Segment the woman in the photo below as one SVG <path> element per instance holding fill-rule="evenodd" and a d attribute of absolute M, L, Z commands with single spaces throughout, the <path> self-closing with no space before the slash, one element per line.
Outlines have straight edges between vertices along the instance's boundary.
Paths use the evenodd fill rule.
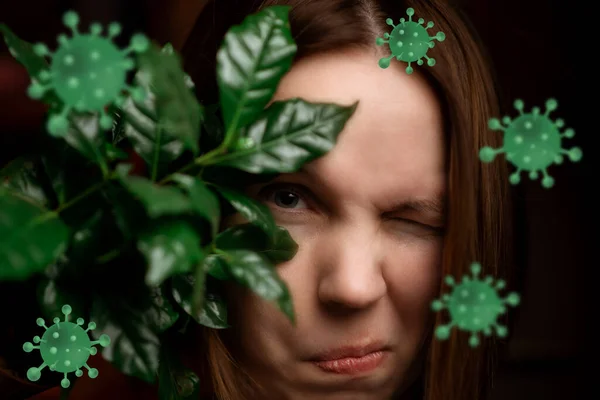
<path fill-rule="evenodd" d="M 198 20 L 182 53 L 202 101 L 216 102 L 215 55 L 225 31 L 248 14 L 275 4 L 289 4 L 291 29 L 299 49 L 293 67 L 281 82 L 274 100 L 299 97 L 312 102 L 360 103 L 331 153 L 307 165 L 300 173 L 280 175 L 274 182 L 248 188 L 249 193 L 269 205 L 279 225 L 286 227 L 301 247 L 294 259 L 277 267 L 293 295 L 298 320 L 295 330 L 274 307 L 236 286 L 228 291 L 232 329 L 221 331 L 200 328 L 197 338 L 207 356 L 196 358 L 203 383 L 213 382 L 210 391 L 220 400 L 255 399 L 332 399 L 380 400 L 385 399 L 482 400 L 491 376 L 492 339 L 471 350 L 466 334 L 454 333 L 448 341 L 440 342 L 432 338 L 432 326 L 447 316 L 435 319 L 429 304 L 440 292 L 441 275 L 465 275 L 471 261 L 481 261 L 487 274 L 504 277 L 508 259 L 508 189 L 504 163 L 480 164 L 477 151 L 484 145 L 497 146 L 498 136 L 488 133 L 487 119 L 498 113 L 491 75 L 473 32 L 452 6 L 437 0 L 392 1 L 362 0 L 295 0 L 235 1 L 219 0 L 208 5 Z M 393 61 L 388 69 L 379 68 L 378 59 L 389 56 L 389 49 L 376 46 L 376 39 L 390 30 L 385 18 L 400 21 L 409 6 L 415 10 L 415 17 L 436 23 L 429 35 L 442 31 L 447 38 L 427 53 L 438 62 L 434 67 L 418 66 L 412 75 L 405 74 L 406 63 Z M 340 358 L 374 352 L 357 364 Z"/>
<path fill-rule="evenodd" d="M 226 31 L 249 14 L 275 4 L 289 4 L 291 29 L 298 46 L 295 64 L 279 85 L 275 100 L 300 97 L 311 102 L 360 103 L 332 151 L 295 174 L 283 174 L 271 182 L 249 187 L 247 192 L 269 205 L 279 225 L 286 227 L 300 246 L 296 257 L 278 267 L 293 296 L 297 319 L 296 329 L 290 325 L 280 311 L 250 293 L 232 285 L 228 291 L 231 329 L 217 331 L 200 326 L 189 335 L 190 343 L 181 345 L 200 379 L 205 399 L 232 400 L 281 399 L 350 400 L 483 400 L 493 372 L 493 337 L 472 350 L 465 333 L 455 332 L 443 343 L 433 338 L 433 325 L 445 322 L 448 316 L 431 313 L 430 302 L 447 289 L 441 287 L 441 277 L 448 274 L 457 277 L 467 273 L 470 262 L 481 261 L 486 274 L 505 278 L 509 264 L 510 214 L 506 167 L 503 163 L 481 164 L 477 153 L 483 145 L 498 147 L 499 136 L 488 133 L 487 118 L 499 114 L 489 69 L 473 32 L 453 7 L 440 0 L 264 0 L 220 0 L 210 2 L 198 19 L 183 52 L 187 71 L 193 78 L 201 101 L 216 102 L 215 56 Z M 378 60 L 389 55 L 388 49 L 374 44 L 390 27 L 384 22 L 389 16 L 395 23 L 414 7 L 415 17 L 436 23 L 429 33 L 445 32 L 446 39 L 427 53 L 437 61 L 435 67 L 417 66 L 411 76 L 405 73 L 406 64 L 393 60 L 388 69 L 378 67 Z M 111 381 L 112 369 L 102 364 L 102 374 L 94 381 L 87 380 L 94 390 L 74 384 L 73 398 L 132 398 L 150 398 L 141 388 Z M 342 361 L 343 357 L 365 355 L 360 362 Z"/>

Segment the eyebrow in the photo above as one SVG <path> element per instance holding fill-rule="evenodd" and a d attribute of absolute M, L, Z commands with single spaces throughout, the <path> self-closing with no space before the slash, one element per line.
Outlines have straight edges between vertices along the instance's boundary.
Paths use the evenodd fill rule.
<path fill-rule="evenodd" d="M 414 211 L 420 213 L 424 213 L 438 215 L 444 215 L 445 209 L 445 203 L 443 200 L 443 196 L 436 196 L 433 198 L 413 199 L 398 201 L 393 203 L 387 208 L 391 211 L 387 211 L 386 214 L 391 214 L 406 211 Z"/>
<path fill-rule="evenodd" d="M 437 216 L 444 216 L 446 209 L 445 195 L 440 193 L 431 197 L 427 197 L 414 199 L 407 199 L 396 201 L 391 201 L 385 208 L 385 214 L 391 214 L 409 211 L 420 213 L 424 213 Z M 309 169 L 305 165 L 298 170 L 295 174 L 304 175 L 316 181 L 323 187 L 325 183 L 321 181 L 319 175 Z"/>

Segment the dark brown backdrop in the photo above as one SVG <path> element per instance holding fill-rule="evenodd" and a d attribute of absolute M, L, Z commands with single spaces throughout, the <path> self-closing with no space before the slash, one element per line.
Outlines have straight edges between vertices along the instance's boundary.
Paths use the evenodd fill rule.
<path fill-rule="evenodd" d="M 591 305 L 600 303 L 591 288 L 598 261 L 592 257 L 592 241 L 598 237 L 596 230 L 597 213 L 591 187 L 599 180 L 592 175 L 595 154 L 592 138 L 597 134 L 583 125 L 581 87 L 577 87 L 575 77 L 583 75 L 575 63 L 591 56 L 592 52 L 580 53 L 576 48 L 593 44 L 594 37 L 582 34 L 581 26 L 593 23 L 586 12 L 567 1 L 547 0 L 457 0 L 471 17 L 488 47 L 496 66 L 502 87 L 502 99 L 507 113 L 513 115 L 512 100 L 522 97 L 528 110 L 533 105 L 542 106 L 548 97 L 559 99 L 559 108 L 552 116 L 563 118 L 576 132 L 575 138 L 565 142 L 567 148 L 576 145 L 583 149 L 584 159 L 576 165 L 567 160 L 562 167 L 552 167 L 550 171 L 557 184 L 550 190 L 542 189 L 538 181 L 530 182 L 527 177 L 515 190 L 518 261 L 517 289 L 524 295 L 522 305 L 514 312 L 515 320 L 492 400 L 530 400 L 534 399 L 559 400 L 583 397 L 585 390 L 592 387 L 592 370 L 584 366 L 594 362 L 596 350 L 591 341 L 592 321 L 598 312 Z M 76 8 L 85 23 L 93 19 L 103 23 L 118 19 L 125 26 L 121 38 L 128 38 L 133 31 L 142 30 L 161 43 L 172 41 L 176 47 L 181 45 L 191 24 L 205 0 L 156 0 L 100 1 L 82 0 L 60 1 L 6 0 L 0 6 L 0 22 L 5 22 L 21 37 L 29 41 L 52 41 L 62 29 L 61 15 L 68 8 Z M 2 43 L 0 47 L 0 165 L 27 145 L 22 139 L 37 131 L 43 110 L 24 96 L 28 76 L 11 59 Z M 2 321 L 31 321 L 24 304 L 19 310 L 9 306 L 12 286 L 0 286 Z M 14 330 L 0 328 L 0 342 L 7 344 L 15 335 Z M 10 358 L 18 357 L 19 349 L 9 346 L 0 352 Z M 593 92 L 589 97 L 597 105 Z M 588 81 L 590 89 L 595 82 Z"/>

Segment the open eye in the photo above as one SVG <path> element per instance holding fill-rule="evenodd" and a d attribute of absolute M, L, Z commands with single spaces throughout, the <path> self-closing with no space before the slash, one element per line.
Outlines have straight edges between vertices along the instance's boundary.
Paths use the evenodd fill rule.
<path fill-rule="evenodd" d="M 260 197 L 264 200 L 271 203 L 280 208 L 287 209 L 306 209 L 308 206 L 301 193 L 288 185 L 271 185 L 264 188 L 260 191 Z"/>

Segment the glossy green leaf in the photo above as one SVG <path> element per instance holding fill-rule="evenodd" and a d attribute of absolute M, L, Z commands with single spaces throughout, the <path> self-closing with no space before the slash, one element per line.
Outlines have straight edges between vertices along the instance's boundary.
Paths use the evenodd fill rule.
<path fill-rule="evenodd" d="M 199 397 L 200 381 L 197 375 L 182 364 L 177 353 L 177 348 L 170 343 L 169 340 L 176 340 L 169 337 L 161 341 L 160 359 L 158 371 L 158 400 L 197 400 Z"/>
<path fill-rule="evenodd" d="M 217 197 L 207 186 L 202 180 L 189 175 L 179 174 L 175 174 L 171 179 L 175 182 L 187 193 L 196 213 L 207 220 L 211 224 L 211 228 L 213 236 L 217 233 L 220 221 L 220 205 Z"/>
<path fill-rule="evenodd" d="M 288 26 L 289 6 L 274 6 L 247 17 L 242 24 L 231 28 L 225 36 L 223 44 L 217 55 L 217 75 L 222 109 L 225 126 L 229 135 L 237 135 L 237 130 L 254 120 L 262 111 L 271 99 L 281 78 L 290 68 L 297 49 Z M 234 138 L 225 138 L 226 141 Z"/>
<path fill-rule="evenodd" d="M 202 261 L 204 255 L 200 245 L 201 238 L 188 221 L 182 220 L 155 220 L 153 225 L 142 234 L 137 243 L 137 247 L 147 260 L 147 266 L 146 283 L 150 285 L 159 285 L 166 279 L 175 274 L 190 272 L 196 266 Z"/>
<path fill-rule="evenodd" d="M 268 207 L 261 203 L 239 192 L 228 189 L 220 186 L 217 190 L 239 213 L 251 223 L 257 225 L 269 235 L 273 235 L 276 228 L 276 225 L 272 215 Z"/>
<path fill-rule="evenodd" d="M 69 235 L 69 231 L 67 227 L 55 213 L 50 212 L 29 198 L 8 191 L 0 188 L 0 280 L 23 280 L 42 270 L 64 252 L 67 246 Z"/>
<path fill-rule="evenodd" d="M 70 121 L 70 126 L 66 134 L 62 138 L 71 146 L 76 149 L 85 157 L 99 166 L 102 171 L 106 174 L 108 173 L 108 159 L 105 152 L 106 148 L 105 143 L 106 141 L 104 133 L 99 127 L 99 118 L 95 115 L 72 115 L 69 117 Z"/>
<path fill-rule="evenodd" d="M 297 171 L 302 165 L 323 155 L 332 149 L 336 142 L 339 134 L 357 107 L 357 103 L 348 107 L 331 104 L 315 104 L 306 102 L 300 99 L 294 99 L 287 101 L 274 102 L 264 113 L 260 118 L 244 129 L 240 135 L 241 139 L 245 139 L 245 146 L 235 151 L 210 160 L 211 164 L 231 166 L 254 174 L 271 173 L 289 173 Z"/>
<path fill-rule="evenodd" d="M 41 71 L 48 68 L 48 63 L 45 58 L 34 53 L 32 44 L 23 40 L 16 36 L 8 26 L 2 23 L 0 25 L 0 32 L 3 34 L 5 42 L 12 56 L 25 67 L 31 77 L 37 77 Z"/>
<path fill-rule="evenodd" d="M 152 46 L 149 50 L 140 55 L 140 69 L 149 75 L 151 89 L 155 97 L 156 113 L 159 127 L 182 141 L 186 147 L 195 153 L 199 151 L 199 143 L 200 125 L 203 118 L 203 109 L 186 83 L 186 74 L 182 71 L 180 56 L 175 52 L 162 51 Z"/>
<path fill-rule="evenodd" d="M 36 203 L 46 207 L 55 202 L 48 198 L 47 191 L 42 181 L 43 178 L 40 170 L 35 160 L 28 157 L 20 157 L 11 161 L 0 170 L 0 186 L 6 187 L 10 191 L 19 193 L 30 198 Z"/>
<path fill-rule="evenodd" d="M 165 215 L 175 215 L 184 213 L 194 210 L 189 197 L 176 187 L 170 186 L 160 186 L 145 178 L 134 176 L 125 176 L 120 172 L 120 178 L 125 188 L 137 198 L 142 203 L 151 219 Z"/>
<path fill-rule="evenodd" d="M 204 263 L 204 269 L 207 274 L 219 280 L 227 280 L 231 278 L 231 275 L 229 274 L 226 262 L 222 259 L 220 255 L 216 254 L 211 254 L 205 258 Z"/>
<path fill-rule="evenodd" d="M 146 93 L 145 99 L 141 102 L 134 101 L 132 97 L 128 97 L 121 109 L 116 112 L 121 116 L 113 134 L 113 140 L 118 140 L 121 135 L 128 138 L 132 144 L 137 154 L 141 156 L 147 164 L 152 178 L 162 176 L 168 168 L 169 164 L 182 155 L 185 149 L 184 140 L 174 132 L 167 131 L 164 126 L 158 123 L 159 117 L 157 113 L 157 101 L 154 90 L 152 69 L 142 64 L 136 74 L 134 79 L 137 85 L 143 88 Z M 168 47 L 164 47 L 162 52 L 169 53 Z"/>
<path fill-rule="evenodd" d="M 109 335 L 111 342 L 108 347 L 102 350 L 102 356 L 127 375 L 136 377 L 150 383 L 154 383 L 159 364 L 160 339 L 159 335 L 170 327 L 177 321 L 178 315 L 173 309 L 170 304 L 157 290 L 151 294 L 151 305 L 146 309 L 140 310 L 132 307 L 128 302 L 118 298 L 103 298 L 94 302 L 90 318 L 98 327 L 92 332 L 96 339 L 102 334 Z M 144 294 L 134 293 L 139 296 Z"/>
<path fill-rule="evenodd" d="M 194 288 L 196 285 L 196 280 L 192 274 L 185 275 L 177 275 L 172 278 L 172 293 L 175 300 L 185 311 L 189 315 L 198 323 L 205 326 L 216 329 L 221 329 L 229 327 L 227 323 L 227 308 L 225 302 L 215 296 L 207 295 L 204 300 L 202 309 L 195 313 L 193 311 L 193 306 Z"/>
<path fill-rule="evenodd" d="M 216 239 L 215 244 L 218 249 L 227 251 L 231 250 L 242 249 L 251 250 L 266 257 L 272 262 L 276 264 L 291 260 L 295 255 L 298 249 L 298 245 L 292 238 L 287 230 L 283 227 L 277 226 L 272 236 L 269 236 L 256 226 L 251 224 L 244 224 L 230 227 L 219 234 Z M 212 268 L 217 268 L 220 266 L 216 266 Z"/>
<path fill-rule="evenodd" d="M 259 296 L 267 300 L 275 301 L 282 312 L 294 323 L 295 318 L 291 296 L 285 282 L 281 279 L 272 263 L 265 257 L 255 252 L 247 250 L 232 250 L 225 253 L 223 258 L 234 281 L 242 285 L 247 287 Z"/>

